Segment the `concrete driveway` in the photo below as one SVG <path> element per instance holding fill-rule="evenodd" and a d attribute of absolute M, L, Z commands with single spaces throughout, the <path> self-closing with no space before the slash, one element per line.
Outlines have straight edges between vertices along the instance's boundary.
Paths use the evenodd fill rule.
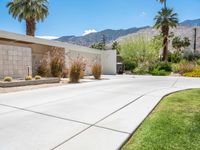
<path fill-rule="evenodd" d="M 165 95 L 180 90 L 192 88 L 200 88 L 200 79 L 176 77 L 162 77 L 140 76 L 105 76 L 106 80 L 77 84 L 73 84 L 57 87 L 5 94 L 0 94 L 0 150 L 48 150 L 52 149 L 59 150 L 112 150 L 119 149 L 121 145 L 125 142 L 145 118 Z"/>

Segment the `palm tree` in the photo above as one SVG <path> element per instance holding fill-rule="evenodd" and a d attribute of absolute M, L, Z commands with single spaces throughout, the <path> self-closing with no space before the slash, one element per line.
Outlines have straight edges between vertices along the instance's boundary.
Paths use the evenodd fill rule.
<path fill-rule="evenodd" d="M 163 4 L 164 4 L 164 8 L 166 9 L 167 7 L 166 0 L 156 0 L 158 1 Z"/>
<path fill-rule="evenodd" d="M 47 4 L 48 6 L 48 0 L 13 0 L 7 4 L 7 6 L 9 10 L 9 14 L 13 14 L 12 15 L 14 19 L 18 18 L 19 21 L 25 20 L 26 22 L 26 34 L 31 36 L 35 36 L 36 24 L 36 22 L 43 21 L 48 15 L 48 9 Z"/>
<path fill-rule="evenodd" d="M 161 33 L 163 37 L 163 56 L 162 60 L 167 61 L 168 57 L 168 42 L 169 32 L 170 28 L 173 28 L 177 26 L 178 22 L 177 13 L 175 13 L 174 14 L 173 9 L 164 8 L 162 9 L 160 10 L 162 11 L 159 11 L 157 16 L 156 16 L 154 20 L 156 21 L 155 25 L 154 26 L 155 28 L 160 29 L 161 29 Z"/>

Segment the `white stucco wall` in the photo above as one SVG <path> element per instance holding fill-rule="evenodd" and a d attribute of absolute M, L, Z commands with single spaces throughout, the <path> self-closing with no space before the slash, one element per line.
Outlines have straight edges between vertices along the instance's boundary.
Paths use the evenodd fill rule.
<path fill-rule="evenodd" d="M 114 50 L 107 50 L 105 51 L 95 50 L 91 52 L 92 51 L 84 51 L 66 50 L 65 59 L 66 59 L 65 63 L 68 68 L 70 67 L 72 61 L 78 58 L 82 58 L 86 60 L 86 69 L 85 74 L 87 75 L 91 75 L 91 71 L 92 65 L 98 63 L 96 64 L 101 64 L 103 69 L 103 74 L 110 75 L 115 75 L 116 73 L 116 51 Z"/>
<path fill-rule="evenodd" d="M 117 56 L 116 50 L 105 50 L 107 51 L 102 51 L 101 58 L 101 62 L 103 69 L 103 74 L 108 75 L 112 75 L 116 74 L 116 70 Z"/>
<path fill-rule="evenodd" d="M 92 65 L 96 63 L 101 64 L 101 53 L 97 53 L 93 52 L 94 53 L 88 52 L 75 51 L 73 50 L 74 51 L 70 50 L 66 50 L 65 55 L 65 64 L 67 68 L 69 68 L 72 62 L 78 58 L 83 59 L 86 64 L 86 68 L 85 73 L 87 75 L 91 75 L 91 69 Z"/>

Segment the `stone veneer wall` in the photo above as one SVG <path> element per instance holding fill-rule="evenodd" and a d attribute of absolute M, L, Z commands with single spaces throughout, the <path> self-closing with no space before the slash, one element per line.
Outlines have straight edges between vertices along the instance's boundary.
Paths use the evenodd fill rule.
<path fill-rule="evenodd" d="M 33 76 L 37 74 L 37 69 L 40 64 L 42 59 L 48 54 L 48 48 L 49 50 L 48 46 L 37 45 L 33 45 L 31 46 L 32 50 L 32 62 L 33 66 L 32 70 L 33 72 Z"/>
<path fill-rule="evenodd" d="M 10 76 L 14 78 L 24 78 L 28 73 L 27 65 L 28 66 L 30 66 L 30 74 L 32 74 L 32 52 L 31 48 L 26 47 L 14 46 L 8 45 L 4 45 L 0 44 L 0 78 L 4 78 L 6 76 Z"/>
<path fill-rule="evenodd" d="M 57 46 L 57 48 L 49 46 L 41 45 L 33 45 L 31 46 L 32 50 L 32 59 L 33 69 L 32 69 L 34 77 L 36 74 L 37 76 L 37 70 L 39 66 L 40 66 L 43 59 L 48 59 L 49 63 L 51 59 L 51 56 L 54 50 L 59 51 L 59 52 L 64 58 L 64 48 L 58 48 Z"/>

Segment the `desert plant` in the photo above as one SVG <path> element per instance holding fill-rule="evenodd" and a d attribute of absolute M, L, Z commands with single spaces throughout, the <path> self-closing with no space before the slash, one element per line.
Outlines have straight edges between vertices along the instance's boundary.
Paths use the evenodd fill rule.
<path fill-rule="evenodd" d="M 180 63 L 175 65 L 175 64 L 172 65 L 172 69 L 174 73 L 178 73 L 182 75 L 188 72 L 190 72 L 194 71 L 197 67 L 197 66 L 194 62 L 190 62 L 186 60 L 182 60 Z"/>
<path fill-rule="evenodd" d="M 183 54 L 184 59 L 188 60 L 189 61 L 193 61 L 199 59 L 200 59 L 200 53 L 198 52 L 192 52 L 194 51 L 190 49 L 186 49 Z"/>
<path fill-rule="evenodd" d="M 12 77 L 8 76 L 6 76 L 5 78 L 4 76 L 4 81 L 7 82 L 11 82 L 13 80 Z"/>
<path fill-rule="evenodd" d="M 175 52 L 173 53 L 169 53 L 168 57 L 168 61 L 174 63 L 178 63 L 182 60 L 180 59 L 184 59 L 183 58 L 180 52 Z"/>
<path fill-rule="evenodd" d="M 150 66 L 149 69 L 150 74 L 155 75 L 161 75 L 165 76 L 170 74 L 172 71 L 172 67 L 171 63 L 167 62 L 159 62 L 157 63 L 156 63 Z"/>
<path fill-rule="evenodd" d="M 64 61 L 65 63 L 64 50 L 61 48 L 53 47 L 51 48 L 50 57 L 50 61 L 51 75 L 54 77 L 61 77 L 64 67 L 65 69 L 65 65 Z"/>
<path fill-rule="evenodd" d="M 32 76 L 27 76 L 26 75 L 25 80 L 32 80 Z"/>
<path fill-rule="evenodd" d="M 37 74 L 34 78 L 36 79 L 34 80 L 40 80 L 42 77 L 38 75 Z"/>
<path fill-rule="evenodd" d="M 150 71 L 151 71 L 155 70 L 153 69 L 164 70 L 168 72 L 171 72 L 172 71 L 172 67 L 171 63 L 167 62 L 160 62 L 156 63 L 150 66 Z"/>
<path fill-rule="evenodd" d="M 58 57 L 54 57 L 56 58 L 53 58 L 50 65 L 51 67 L 51 73 L 53 77 L 61 77 L 63 70 L 64 64 L 63 60 Z"/>
<path fill-rule="evenodd" d="M 68 78 L 69 73 L 69 69 L 68 68 L 64 68 L 62 72 L 62 78 Z"/>
<path fill-rule="evenodd" d="M 198 59 L 194 62 L 196 62 L 196 64 L 200 66 L 200 59 Z"/>
<path fill-rule="evenodd" d="M 47 77 L 50 76 L 50 55 L 49 57 L 50 53 L 51 52 L 46 52 L 44 56 L 43 54 L 43 56 L 39 63 L 37 70 L 37 75 L 39 75 L 43 77 Z"/>
<path fill-rule="evenodd" d="M 183 76 L 190 77 L 200 77 L 200 68 L 196 69 L 191 72 L 184 73 Z"/>
<path fill-rule="evenodd" d="M 83 79 L 85 75 L 85 70 L 81 69 L 80 75 L 80 79 Z"/>
<path fill-rule="evenodd" d="M 50 72 L 50 69 L 47 64 L 43 63 L 44 64 L 40 64 L 37 70 L 37 74 L 43 77 L 45 77 L 49 76 Z"/>
<path fill-rule="evenodd" d="M 137 63 L 133 61 L 125 60 L 124 62 L 123 60 L 124 67 L 125 65 L 125 70 L 127 71 L 131 71 L 135 69 L 137 67 Z"/>
<path fill-rule="evenodd" d="M 154 69 L 151 73 L 152 75 L 157 76 L 165 76 L 170 75 L 171 72 L 166 71 L 164 70 L 160 70 L 157 68 L 158 69 Z"/>
<path fill-rule="evenodd" d="M 92 67 L 92 73 L 95 79 L 99 79 L 97 80 L 101 79 L 102 70 L 102 66 L 99 64 L 94 64 Z"/>
<path fill-rule="evenodd" d="M 141 74 L 139 75 L 148 74 L 149 73 L 149 69 L 148 65 L 142 64 L 140 65 L 133 70 L 132 72 L 135 74 Z"/>
<path fill-rule="evenodd" d="M 69 76 L 71 84 L 72 83 L 78 83 L 80 79 L 80 75 L 82 70 L 82 65 L 83 65 L 81 61 L 77 60 L 76 60 L 71 64 Z"/>
<path fill-rule="evenodd" d="M 172 64 L 172 72 L 175 73 L 179 73 L 180 71 L 180 65 L 178 64 Z"/>

